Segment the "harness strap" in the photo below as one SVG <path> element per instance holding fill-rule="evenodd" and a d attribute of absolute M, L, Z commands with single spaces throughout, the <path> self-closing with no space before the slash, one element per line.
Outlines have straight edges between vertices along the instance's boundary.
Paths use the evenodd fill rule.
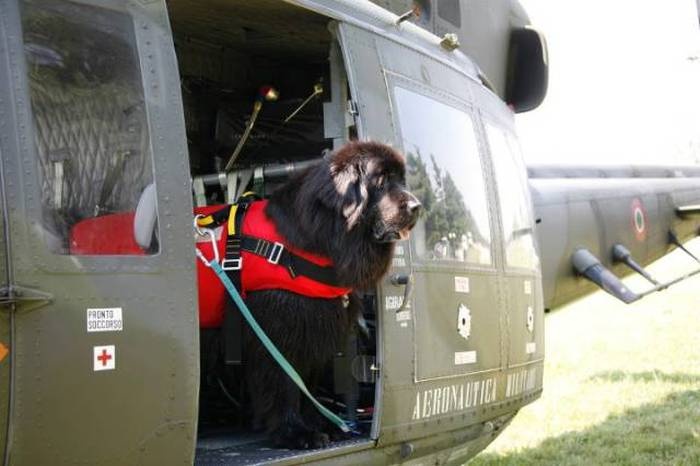
<path fill-rule="evenodd" d="M 219 210 L 203 217 L 197 218 L 197 225 L 200 227 L 215 228 L 228 220 L 230 212 L 230 206 L 226 206 L 226 207 Z"/>
<path fill-rule="evenodd" d="M 242 234 L 243 219 L 250 204 L 259 198 L 253 193 L 248 191 L 239 199 L 238 203 L 221 209 L 198 220 L 198 227 L 216 228 L 226 222 L 228 230 L 225 252 L 221 265 L 237 289 L 241 289 L 241 274 L 242 262 L 241 251 L 245 251 L 265 258 L 272 264 L 285 267 L 292 278 L 302 275 L 327 286 L 342 287 L 333 266 L 320 266 L 286 249 L 283 244 Z"/>
<path fill-rule="evenodd" d="M 228 223 L 228 233 L 226 242 L 225 253 L 222 263 L 222 267 L 237 288 L 241 288 L 241 270 L 242 266 L 241 245 L 243 220 L 246 212 L 253 199 L 243 198 L 238 203 L 231 206 L 227 217 Z"/>
<path fill-rule="evenodd" d="M 331 286 L 341 287 L 334 266 L 321 266 L 310 261 L 296 254 L 291 252 L 280 243 L 245 235 L 241 235 L 241 249 L 247 252 L 266 258 L 270 263 L 283 266 L 287 269 L 291 277 L 295 278 L 300 275 L 305 276 L 315 281 Z"/>

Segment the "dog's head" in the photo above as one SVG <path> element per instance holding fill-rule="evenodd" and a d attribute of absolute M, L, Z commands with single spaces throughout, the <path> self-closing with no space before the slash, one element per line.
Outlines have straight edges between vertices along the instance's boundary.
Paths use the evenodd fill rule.
<path fill-rule="evenodd" d="M 370 231 L 375 242 L 391 242 L 408 237 L 419 216 L 421 205 L 417 198 L 405 188 L 405 157 L 394 149 L 386 145 L 374 142 L 361 142 L 355 141 L 344 146 L 329 157 L 328 164 L 336 199 L 336 206 L 345 220 L 347 232 L 360 227 Z"/>

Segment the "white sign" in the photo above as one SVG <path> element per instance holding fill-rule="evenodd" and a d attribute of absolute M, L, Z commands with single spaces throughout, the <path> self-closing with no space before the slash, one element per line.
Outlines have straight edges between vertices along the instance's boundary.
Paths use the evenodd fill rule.
<path fill-rule="evenodd" d="M 471 364 L 476 362 L 477 358 L 476 351 L 465 351 L 461 352 L 454 352 L 454 364 L 456 365 Z"/>
<path fill-rule="evenodd" d="M 398 310 L 401 306 L 403 302 L 403 296 L 386 296 L 385 299 L 385 309 L 388 310 Z M 410 307 L 408 302 L 406 307 Z"/>
<path fill-rule="evenodd" d="M 536 352 L 536 344 L 535 342 L 531 342 L 526 344 L 526 353 L 528 354 L 532 354 Z"/>
<path fill-rule="evenodd" d="M 97 346 L 93 347 L 93 355 L 94 371 L 114 370 L 116 361 L 115 346 L 113 345 L 109 345 L 107 346 Z"/>
<path fill-rule="evenodd" d="M 525 280 L 524 283 L 524 293 L 527 295 L 531 295 L 532 293 L 532 282 L 529 280 Z"/>
<path fill-rule="evenodd" d="M 123 327 L 122 308 L 87 308 L 87 332 L 99 332 L 122 331 Z"/>
<path fill-rule="evenodd" d="M 461 293 L 470 293 L 469 277 L 457 276 L 454 277 L 455 287 L 455 291 Z"/>
<path fill-rule="evenodd" d="M 394 257 L 392 261 L 392 266 L 395 267 L 406 267 L 406 262 L 404 258 L 402 257 Z"/>

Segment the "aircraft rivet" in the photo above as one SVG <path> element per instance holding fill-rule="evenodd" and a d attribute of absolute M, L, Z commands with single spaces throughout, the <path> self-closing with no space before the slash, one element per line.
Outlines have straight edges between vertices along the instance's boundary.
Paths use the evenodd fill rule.
<path fill-rule="evenodd" d="M 404 459 L 410 456 L 414 452 L 415 448 L 413 444 L 409 443 L 405 443 L 401 444 L 399 453 L 401 458 Z"/>

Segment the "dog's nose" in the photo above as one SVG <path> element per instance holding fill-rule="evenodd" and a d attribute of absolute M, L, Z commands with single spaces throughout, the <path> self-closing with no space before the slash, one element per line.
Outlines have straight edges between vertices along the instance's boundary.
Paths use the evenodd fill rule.
<path fill-rule="evenodd" d="M 419 213 L 422 205 L 418 199 L 411 193 L 405 190 L 407 197 L 407 208 L 410 214 L 417 216 Z"/>

